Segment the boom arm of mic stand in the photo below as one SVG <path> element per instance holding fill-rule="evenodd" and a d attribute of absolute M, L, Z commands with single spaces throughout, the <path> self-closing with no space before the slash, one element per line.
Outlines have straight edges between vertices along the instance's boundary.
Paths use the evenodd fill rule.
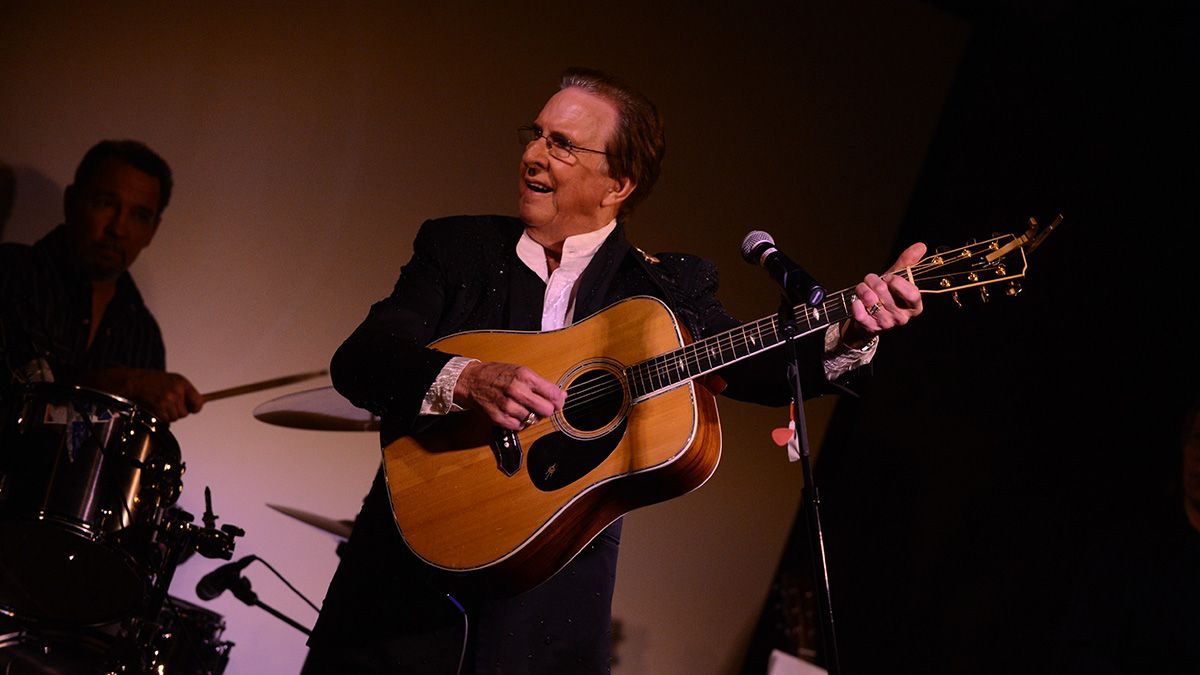
<path fill-rule="evenodd" d="M 255 606 L 260 608 L 306 635 L 311 635 L 311 630 L 259 600 L 258 596 L 252 589 L 249 579 L 244 576 L 240 576 L 230 587 L 232 594 L 248 606 Z"/>
<path fill-rule="evenodd" d="M 805 510 L 809 529 L 810 555 L 816 581 L 821 630 L 824 646 L 824 665 L 828 675 L 840 675 L 840 667 L 830 595 L 830 589 L 819 509 L 820 498 L 813 478 L 808 439 L 807 425 L 803 407 L 804 400 L 800 375 L 801 371 L 797 346 L 798 339 L 794 309 L 789 298 L 784 296 L 781 301 L 778 317 L 780 328 L 787 344 L 788 356 L 788 378 L 793 391 L 793 416 L 796 422 L 796 430 L 804 481 L 802 492 L 802 504 Z"/>

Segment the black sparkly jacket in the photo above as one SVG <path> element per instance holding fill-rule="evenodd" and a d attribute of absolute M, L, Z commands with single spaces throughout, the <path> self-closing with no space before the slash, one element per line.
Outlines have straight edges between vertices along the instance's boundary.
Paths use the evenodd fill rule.
<path fill-rule="evenodd" d="M 333 386 L 351 402 L 382 417 L 385 443 L 410 431 L 425 394 L 451 355 L 424 347 L 430 342 L 455 332 L 490 329 L 537 330 L 540 326 L 544 283 L 518 259 L 515 248 L 525 226 L 519 219 L 500 216 L 462 216 L 426 221 L 415 239 L 413 257 L 403 268 L 391 295 L 373 306 L 366 318 L 331 359 Z M 595 255 L 581 277 L 575 312 L 579 320 L 620 300 L 641 294 L 663 299 L 694 337 L 705 337 L 740 325 L 716 299 L 717 273 L 713 263 L 692 255 L 671 253 L 648 256 L 630 244 L 619 224 Z M 789 401 L 782 349 L 774 349 L 718 371 L 728 387 L 721 393 L 732 398 L 779 406 Z M 821 358 L 821 339 L 805 340 L 805 391 L 812 395 L 826 392 Z"/>
<path fill-rule="evenodd" d="M 515 248 L 525 226 L 515 218 L 495 216 L 463 217 L 424 222 L 415 240 L 413 256 L 402 269 L 392 295 L 374 305 L 365 319 L 332 358 L 331 373 L 335 388 L 350 401 L 381 416 L 383 446 L 425 423 L 417 415 L 426 392 L 451 355 L 424 347 L 440 337 L 461 331 L 490 329 L 539 330 L 545 284 L 519 260 Z M 403 544 L 394 522 L 381 466 L 366 498 L 310 639 L 310 645 L 343 646 L 391 640 L 395 635 L 427 631 L 435 622 L 459 620 L 453 612 L 446 618 L 447 605 L 430 568 L 425 567 Z M 740 325 L 715 299 L 717 280 L 714 265 L 694 256 L 678 254 L 645 255 L 630 244 L 619 225 L 602 245 L 581 277 L 574 316 L 582 319 L 622 299 L 643 294 L 663 299 L 693 336 L 703 337 Z M 785 404 L 789 399 L 784 373 L 782 349 L 773 349 L 719 371 L 728 386 L 724 395 L 770 404 Z M 824 380 L 820 339 L 812 340 L 811 369 L 805 375 L 806 392 L 816 393 Z M 606 530 L 614 541 L 619 537 L 620 520 Z M 433 644 L 426 647 L 430 654 L 441 653 Z"/>

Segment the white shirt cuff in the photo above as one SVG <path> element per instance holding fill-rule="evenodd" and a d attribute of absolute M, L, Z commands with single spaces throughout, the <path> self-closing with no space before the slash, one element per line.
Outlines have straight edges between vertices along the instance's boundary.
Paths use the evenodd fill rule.
<path fill-rule="evenodd" d="M 879 341 L 877 335 L 862 349 L 847 348 L 842 342 L 841 337 L 840 324 L 834 323 L 827 328 L 824 341 L 825 352 L 824 363 L 824 369 L 827 380 L 835 381 L 850 371 L 869 364 L 875 355 Z"/>
<path fill-rule="evenodd" d="M 463 369 L 469 364 L 479 359 L 457 356 L 451 358 L 439 373 L 424 397 L 419 413 L 421 415 L 443 415 L 464 410 L 462 406 L 455 404 L 453 400 L 454 389 Z"/>

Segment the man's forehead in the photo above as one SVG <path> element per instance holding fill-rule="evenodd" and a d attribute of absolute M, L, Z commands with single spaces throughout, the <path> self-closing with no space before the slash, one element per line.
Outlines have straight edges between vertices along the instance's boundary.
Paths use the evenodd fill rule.
<path fill-rule="evenodd" d="M 159 197 L 161 188 L 160 180 L 156 177 L 119 158 L 114 157 L 103 160 L 96 169 L 80 188 L 87 191 L 101 190 L 108 191 L 119 188 L 141 191 L 152 193 L 156 201 Z"/>
<path fill-rule="evenodd" d="M 605 96 L 577 87 L 569 87 L 559 91 L 548 100 L 541 110 L 536 121 L 547 130 L 584 130 L 596 127 L 602 130 L 609 130 L 615 126 L 618 114 L 616 105 Z"/>

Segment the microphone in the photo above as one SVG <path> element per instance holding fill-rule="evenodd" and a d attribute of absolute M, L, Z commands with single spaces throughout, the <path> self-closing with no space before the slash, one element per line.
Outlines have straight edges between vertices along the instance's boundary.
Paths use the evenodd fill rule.
<path fill-rule="evenodd" d="M 258 559 L 256 555 L 250 555 L 230 563 L 223 564 L 201 578 L 196 587 L 196 593 L 199 598 L 206 601 L 216 598 L 233 585 L 240 576 L 242 571 L 251 563 Z"/>
<path fill-rule="evenodd" d="M 748 233 L 743 240 L 741 246 L 742 256 L 747 262 L 764 267 L 770 275 L 784 290 L 790 300 L 794 302 L 801 298 L 810 306 L 817 306 L 825 299 L 826 289 L 817 282 L 801 267 L 776 248 L 773 237 L 767 232 L 755 230 Z"/>

